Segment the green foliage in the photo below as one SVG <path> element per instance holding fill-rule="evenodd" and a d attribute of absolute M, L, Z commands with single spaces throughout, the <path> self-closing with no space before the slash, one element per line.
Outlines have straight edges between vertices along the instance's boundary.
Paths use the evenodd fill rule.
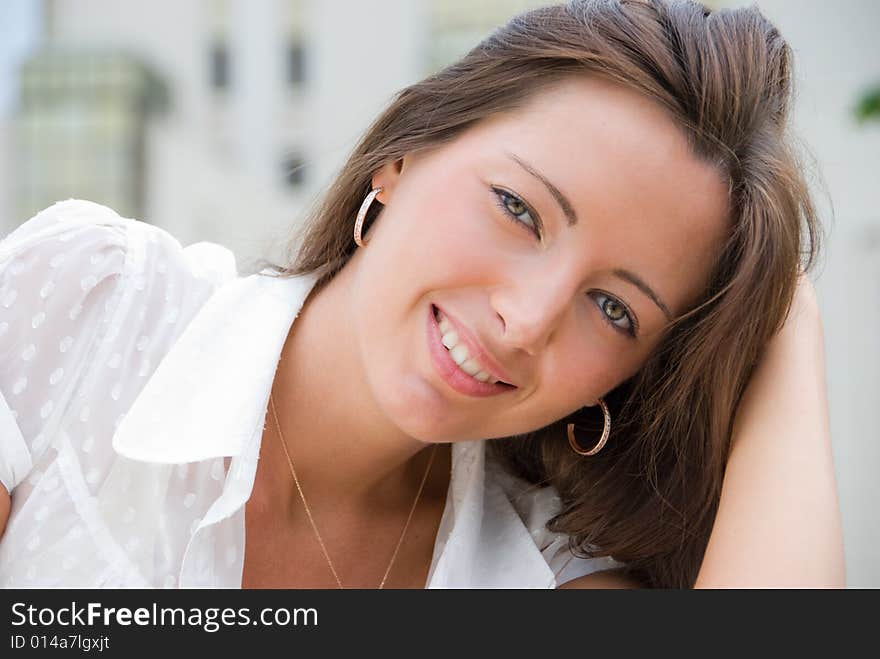
<path fill-rule="evenodd" d="M 863 93 L 858 101 L 854 111 L 857 119 L 861 122 L 870 121 L 868 120 L 880 121 L 880 84 L 870 88 Z"/>

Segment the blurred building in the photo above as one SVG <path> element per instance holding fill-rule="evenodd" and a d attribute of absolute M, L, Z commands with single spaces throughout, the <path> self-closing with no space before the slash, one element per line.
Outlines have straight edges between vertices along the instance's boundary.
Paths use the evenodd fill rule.
<path fill-rule="evenodd" d="M 159 0 L 149 3 L 113 0 L 43 0 L 43 41 L 24 66 L 19 103 L 12 125 L 11 150 L 15 164 L 6 212 L 12 226 L 59 198 L 86 197 L 111 206 L 123 214 L 164 226 L 184 243 L 207 239 L 230 246 L 243 262 L 265 255 L 281 258 L 278 249 L 306 206 L 321 193 L 367 124 L 398 89 L 453 60 L 511 14 L 541 3 L 522 0 L 495 0 L 473 4 L 460 0 L 386 0 L 370 3 L 309 0 Z"/>
<path fill-rule="evenodd" d="M 146 127 L 151 111 L 162 103 L 164 96 L 161 85 L 142 65 L 117 52 L 45 50 L 30 58 L 20 72 L 21 90 L 15 134 L 17 175 L 11 182 L 16 217 L 27 217 L 35 210 L 72 195 L 100 200 L 124 214 L 136 215 L 145 205 Z"/>

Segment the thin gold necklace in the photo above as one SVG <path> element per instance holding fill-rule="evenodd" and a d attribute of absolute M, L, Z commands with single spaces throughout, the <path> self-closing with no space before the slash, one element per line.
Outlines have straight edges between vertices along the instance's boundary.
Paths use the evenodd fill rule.
<path fill-rule="evenodd" d="M 280 427 L 273 398 L 270 391 L 270 402 L 276 428 L 298 492 L 315 535 L 319 543 L 325 558 L 339 588 L 345 589 L 331 560 L 313 517 L 304 495 Z M 435 456 L 437 445 L 436 443 L 431 450 L 430 458 L 411 509 L 388 566 L 378 588 L 383 589 L 392 568 L 418 502 Z"/>

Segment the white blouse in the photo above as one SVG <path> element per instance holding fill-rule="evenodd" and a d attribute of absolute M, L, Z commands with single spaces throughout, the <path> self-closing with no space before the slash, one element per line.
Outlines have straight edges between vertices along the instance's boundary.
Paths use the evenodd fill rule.
<path fill-rule="evenodd" d="M 233 253 L 221 246 L 203 242 L 184 247 L 166 231 L 89 201 L 67 200 L 46 208 L 0 241 L 0 481 L 12 495 L 11 513 L 0 543 L 0 585 L 7 587 L 241 587 L 245 538 L 245 504 L 252 490 L 272 382 L 285 338 L 316 278 L 310 275 L 284 279 L 256 274 L 240 278 Z M 428 588 L 550 588 L 580 575 L 620 565 L 609 557 L 581 559 L 568 552 L 566 535 L 548 533 L 544 526 L 560 505 L 552 488 L 533 488 L 488 459 L 483 440 L 453 443 L 452 475 L 427 582 Z"/>

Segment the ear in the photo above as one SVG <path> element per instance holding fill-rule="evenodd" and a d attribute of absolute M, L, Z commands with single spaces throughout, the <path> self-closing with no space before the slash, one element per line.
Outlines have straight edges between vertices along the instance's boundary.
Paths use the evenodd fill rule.
<path fill-rule="evenodd" d="M 385 206 L 393 196 L 396 187 L 405 167 L 409 161 L 408 155 L 386 164 L 373 175 L 372 180 L 372 188 L 383 187 L 382 192 L 377 195 L 376 199 Z"/>

